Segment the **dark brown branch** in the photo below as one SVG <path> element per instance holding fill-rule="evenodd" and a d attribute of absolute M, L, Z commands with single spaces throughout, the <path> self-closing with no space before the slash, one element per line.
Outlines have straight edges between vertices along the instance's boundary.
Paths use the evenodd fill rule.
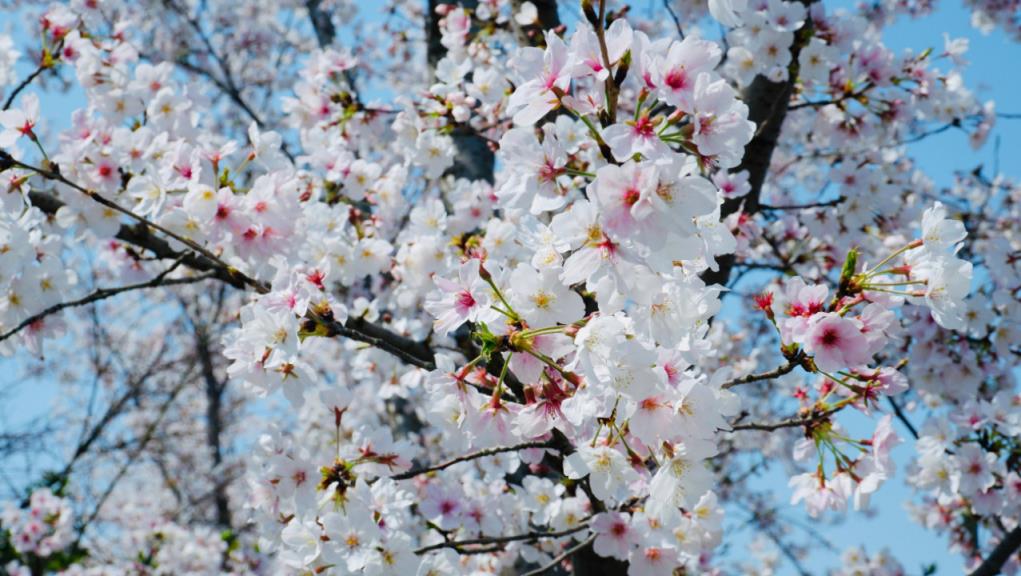
<path fill-rule="evenodd" d="M 893 397 L 889 396 L 887 398 L 896 416 L 907 429 L 912 436 L 917 440 L 919 438 L 919 434 L 916 428 L 907 417 L 900 406 Z"/>
<path fill-rule="evenodd" d="M 663 0 L 663 5 L 673 21 L 677 30 L 679 37 L 683 40 L 685 37 L 680 19 L 673 8 L 671 4 L 671 0 Z"/>
<path fill-rule="evenodd" d="M 791 50 L 792 69 L 786 82 L 773 82 L 759 74 L 743 92 L 742 99 L 749 107 L 749 119 L 757 126 L 755 135 L 745 148 L 742 162 L 734 171 L 748 170 L 751 191 L 743 197 L 727 199 L 721 209 L 721 220 L 740 210 L 751 216 L 760 211 L 759 197 L 770 167 L 773 154 L 778 142 L 782 126 L 786 117 L 789 103 L 797 77 L 796 65 L 802 47 L 807 43 L 812 24 L 810 18 L 797 32 Z M 736 260 L 733 254 L 718 257 L 718 271 L 708 270 L 701 276 L 706 283 L 726 286 Z M 807 5 L 814 0 L 802 0 Z"/>
<path fill-rule="evenodd" d="M 207 442 L 212 460 L 212 467 L 214 474 L 219 473 L 223 462 L 221 439 L 223 432 L 223 415 L 222 404 L 225 387 L 216 374 L 208 331 L 204 326 L 195 323 L 195 343 L 203 380 L 206 399 L 206 421 Z M 214 482 L 213 495 L 217 525 L 225 530 L 233 528 L 226 483 Z"/>
<path fill-rule="evenodd" d="M 971 572 L 969 576 L 994 576 L 1001 573 L 1002 568 L 1010 558 L 1013 555 L 1021 548 L 1021 524 L 1005 535 L 996 547 L 977 569 Z"/>
<path fill-rule="evenodd" d="M 729 431 L 749 430 L 768 431 L 774 431 L 779 429 L 811 425 L 824 420 L 842 409 L 845 405 L 839 404 L 828 409 L 820 411 L 815 411 L 805 416 L 796 416 L 775 422 L 767 423 L 734 423 Z"/>
<path fill-rule="evenodd" d="M 754 373 L 729 380 L 720 386 L 724 389 L 728 389 L 733 387 L 758 381 L 772 379 L 788 374 L 801 364 L 799 361 L 790 361 L 785 364 L 773 370 L 760 373 Z"/>
<path fill-rule="evenodd" d="M 152 234 L 144 224 L 136 225 L 122 225 L 115 237 L 120 240 L 153 253 L 159 259 L 181 260 L 185 265 L 193 270 L 212 273 L 212 277 L 243 290 L 247 285 L 236 272 L 199 254 L 178 251 L 172 248 L 168 242 Z M 54 215 L 65 203 L 50 195 L 42 192 L 32 191 L 28 194 L 32 205 L 48 215 Z"/>
<path fill-rule="evenodd" d="M 174 250 L 168 242 L 150 233 L 144 218 L 138 225 L 122 225 L 116 237 L 134 246 L 150 251 L 160 258 L 179 260 L 188 267 L 198 271 L 208 271 L 215 278 L 240 289 L 253 288 L 256 292 L 265 293 L 270 289 L 264 284 L 245 275 L 215 257 L 209 258 L 202 254 Z M 407 363 L 429 370 L 434 369 L 434 353 L 426 343 L 413 340 L 359 318 L 350 318 L 343 324 L 336 321 L 317 318 L 316 322 L 322 322 L 329 330 L 329 335 L 343 336 L 372 345 L 396 356 Z M 55 214 L 64 203 L 45 193 L 31 192 L 30 197 L 32 204 L 47 214 Z M 56 173 L 48 172 L 51 176 L 80 190 L 85 190 Z"/>
<path fill-rule="evenodd" d="M 319 47 L 324 48 L 330 46 L 334 41 L 336 34 L 336 30 L 329 13 L 323 11 L 321 7 L 321 0 L 305 0 L 305 6 L 314 30 Z"/>
<path fill-rule="evenodd" d="M 336 330 L 336 334 L 372 345 L 393 355 L 405 362 L 427 370 L 435 370 L 434 353 L 427 343 L 414 340 L 396 333 L 360 318 L 349 318 L 345 324 L 334 321 L 329 326 Z"/>
<path fill-rule="evenodd" d="M 464 178 L 470 180 L 484 180 L 490 183 L 494 183 L 495 155 L 488 142 L 475 131 L 468 129 L 457 129 L 450 134 L 456 149 L 453 165 L 446 172 L 456 178 Z M 442 4 L 448 3 L 444 0 L 429 0 L 427 5 L 428 13 L 425 19 L 425 29 L 427 41 L 427 60 L 430 77 L 434 74 L 436 66 L 446 53 L 446 48 L 441 44 L 440 16 L 435 10 Z M 471 9 L 477 6 L 477 1 L 461 1 L 460 6 Z"/>
<path fill-rule="evenodd" d="M 186 372 L 181 379 L 180 383 L 173 389 L 168 397 L 162 404 L 152 422 L 147 426 L 146 430 L 136 448 L 120 468 L 98 500 L 91 514 L 85 517 L 83 521 L 77 528 L 78 534 L 74 543 L 72 549 L 77 547 L 84 535 L 86 530 L 99 515 L 105 503 L 128 470 L 136 461 L 148 445 L 155 437 L 158 428 L 179 394 L 185 389 L 191 375 L 190 372 Z"/>
<path fill-rule="evenodd" d="M 81 306 L 99 301 L 127 292 L 164 286 L 188 284 L 200 282 L 211 278 L 212 274 L 207 274 L 191 277 L 169 279 L 165 277 L 181 263 L 179 261 L 149 281 L 112 288 L 100 288 L 81 299 L 59 303 L 49 307 L 38 313 L 29 317 L 10 330 L 0 335 L 0 343 L 22 330 L 46 317 L 68 308 Z"/>
<path fill-rule="evenodd" d="M 54 47 L 50 54 L 51 61 L 47 63 L 46 54 L 41 54 L 40 58 L 40 62 L 36 69 L 34 70 L 14 88 L 4 103 L 2 110 L 6 111 L 12 106 L 18 95 L 46 70 L 52 68 L 61 54 L 66 37 L 62 37 Z"/>
<path fill-rule="evenodd" d="M 40 75 L 49 68 L 42 63 L 20 83 L 14 88 L 4 103 L 2 110 L 7 110 L 12 106 L 18 95 Z"/>
<path fill-rule="evenodd" d="M 266 128 L 267 124 L 245 99 L 242 93 L 242 89 L 235 80 L 226 58 L 218 52 L 213 45 L 211 39 L 198 20 L 188 14 L 186 8 L 181 7 L 173 0 L 163 0 L 164 5 L 185 20 L 194 31 L 209 55 L 217 65 L 223 78 L 219 79 L 210 71 L 202 67 L 193 65 L 182 59 L 176 60 L 177 64 L 188 70 L 199 74 L 209 79 L 254 122 L 260 128 Z M 281 151 L 291 162 L 295 163 L 295 158 L 288 148 L 285 141 L 281 143 Z"/>
<path fill-rule="evenodd" d="M 147 248 L 151 246 L 159 257 L 172 257 L 201 270 L 215 270 L 218 278 L 229 278 L 235 287 L 251 287 L 261 294 L 269 292 L 270 288 L 265 284 L 240 272 L 203 247 L 160 226 L 109 200 L 104 197 L 69 180 L 57 172 L 28 165 L 13 159 L 7 152 L 0 151 L 0 161 L 32 171 L 48 179 L 58 181 L 79 191 L 101 204 L 129 217 L 138 222 L 137 226 L 129 227 L 122 226 L 117 237 L 136 245 Z M 323 318 L 310 311 L 310 318 L 327 327 L 330 336 L 339 335 L 367 343 L 390 353 L 413 365 L 430 370 L 435 367 L 433 351 L 424 343 L 417 342 L 358 318 L 350 318 L 345 324 Z M 149 227 L 161 232 L 182 243 L 197 254 L 185 255 L 172 249 L 165 241 L 151 236 L 148 231 Z M 56 212 L 62 204 L 59 200 L 45 195 L 30 196 L 34 204 L 38 198 L 40 210 Z"/>
<path fill-rule="evenodd" d="M 841 196 L 835 199 L 827 201 L 797 205 L 760 205 L 760 210 L 765 211 L 776 211 L 799 210 L 818 208 L 831 207 L 836 206 L 846 201 L 846 197 Z"/>
<path fill-rule="evenodd" d="M 808 101 L 802 102 L 788 107 L 788 111 L 792 111 L 807 108 L 816 108 L 823 107 L 827 105 L 838 105 L 849 100 L 856 100 L 865 95 L 870 90 L 875 87 L 871 82 L 867 82 L 860 90 L 851 92 L 846 92 L 839 97 L 835 99 L 814 102 Z"/>
<path fill-rule="evenodd" d="M 158 352 L 153 361 L 140 375 L 128 379 L 127 390 L 108 406 L 103 415 L 91 429 L 83 428 L 77 447 L 68 462 L 56 477 L 62 479 L 67 479 L 80 459 L 85 456 L 92 447 L 100 438 L 113 421 L 124 412 L 125 407 L 131 402 L 136 401 L 143 390 L 144 384 L 163 366 L 162 359 L 167 347 L 163 346 Z M 97 367 L 97 371 L 101 369 Z"/>
<path fill-rule="evenodd" d="M 391 479 L 398 480 L 403 480 L 412 478 L 420 475 L 443 470 L 459 463 L 465 462 L 502 453 L 519 451 L 528 449 L 539 448 L 554 448 L 553 444 L 548 441 L 535 441 L 509 446 L 497 447 L 484 449 L 458 457 L 452 459 L 439 464 L 422 468 L 418 468 L 402 473 L 391 476 Z"/>
<path fill-rule="evenodd" d="M 413 552 L 418 555 L 445 548 L 451 548 L 459 551 L 462 546 L 502 544 L 519 541 L 536 541 L 548 538 L 558 538 L 570 535 L 588 529 L 587 521 L 578 526 L 560 531 L 540 532 L 532 532 L 508 536 L 486 537 L 456 541 L 448 541 L 426 546 L 417 549 Z"/>
<path fill-rule="evenodd" d="M 241 273 L 222 261 L 219 257 L 195 242 L 163 227 L 106 198 L 95 191 L 82 186 L 66 178 L 58 171 L 30 165 L 13 158 L 7 152 L 0 150 L 0 166 L 23 168 L 39 175 L 48 180 L 59 182 L 87 196 L 99 204 L 127 217 L 141 225 L 155 230 L 183 244 L 193 251 L 215 263 L 219 267 L 230 273 L 244 283 L 255 288 L 261 293 L 267 292 L 268 288 L 262 283 Z M 54 199 L 43 202 L 49 207 L 60 206 L 59 201 Z M 45 212 L 45 208 L 39 207 Z"/>
<path fill-rule="evenodd" d="M 569 548 L 557 556 L 547 564 L 541 567 L 523 574 L 522 576 L 538 576 L 547 572 L 557 567 L 562 562 L 569 557 L 592 544 L 597 535 L 593 535 L 585 540 Z"/>
<path fill-rule="evenodd" d="M 960 127 L 960 121 L 956 119 L 939 127 L 928 130 L 911 137 L 896 142 L 891 145 L 884 146 L 884 148 L 889 148 L 917 142 L 934 135 L 942 133 L 954 127 Z"/>

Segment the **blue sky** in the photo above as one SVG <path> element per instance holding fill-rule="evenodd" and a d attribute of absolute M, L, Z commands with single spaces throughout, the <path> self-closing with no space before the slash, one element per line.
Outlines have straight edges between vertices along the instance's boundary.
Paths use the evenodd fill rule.
<path fill-rule="evenodd" d="M 941 2 L 938 14 L 916 21 L 902 20 L 886 31 L 885 40 L 894 49 L 912 48 L 917 52 L 931 46 L 937 53 L 942 50 L 944 31 L 952 37 L 967 37 L 971 42 L 966 58 L 972 62 L 965 74 L 966 82 L 981 99 L 995 99 L 998 111 L 1017 113 L 1021 110 L 1021 47 L 998 31 L 985 37 L 969 25 L 970 13 L 962 8 L 959 0 Z M 885 485 L 873 499 L 874 515 L 850 514 L 838 525 L 820 525 L 819 532 L 842 548 L 846 545 L 863 543 L 871 553 L 888 546 L 903 563 L 909 574 L 920 574 L 920 565 L 935 562 L 939 567 L 939 574 L 961 574 L 961 559 L 949 552 L 946 539 L 925 530 L 908 519 L 901 507 L 912 495 L 899 476 Z M 938 185 L 951 185 L 954 170 L 969 170 L 982 163 L 989 170 L 995 163 L 993 142 L 998 137 L 1000 141 L 999 164 L 1008 175 L 1018 176 L 1016 165 L 1021 147 L 1021 120 L 1000 120 L 988 144 L 978 151 L 972 150 L 963 132 L 949 131 L 910 146 L 920 165 Z M 46 413 L 54 397 L 54 384 L 41 380 L 22 382 L 13 400 L 0 400 L 0 429 Z M 46 128 L 57 132 L 69 126 L 71 112 L 82 104 L 81 91 L 73 90 L 68 94 L 41 94 L 42 108 L 45 112 Z M 789 498 L 787 479 L 778 469 L 761 477 L 762 486 L 773 491 L 781 503 Z M 805 565 L 813 574 L 838 565 L 839 557 L 821 550 L 805 560 Z M 19 45 L 26 41 L 20 18 L 8 11 L 0 14 L 0 30 L 13 33 Z M 27 365 L 23 359 L 0 359 L 0 386 L 9 384 L 13 376 Z M 868 435 L 872 426 L 863 416 L 842 417 L 842 423 L 854 433 Z M 913 450 L 910 440 L 894 451 L 902 471 Z M 739 555 L 747 541 L 746 535 L 740 535 L 731 543 Z M 24 60 L 19 67 L 19 78 L 32 69 Z M 784 564 L 779 574 L 794 574 L 793 568 Z M 642 2 L 635 2 L 637 11 L 644 8 Z M 827 3 L 828 8 L 849 3 Z M 803 515 L 796 511 L 793 516 L 799 518 Z M 385 95 L 366 94 L 370 97 Z"/>

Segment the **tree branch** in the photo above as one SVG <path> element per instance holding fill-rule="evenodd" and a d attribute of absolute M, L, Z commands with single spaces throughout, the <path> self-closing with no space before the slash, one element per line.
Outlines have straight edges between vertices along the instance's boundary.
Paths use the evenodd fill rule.
<path fill-rule="evenodd" d="M 592 544 L 596 537 L 594 534 L 585 540 L 569 548 L 557 556 L 549 563 L 541 567 L 523 574 L 522 576 L 538 576 L 548 571 L 553 569 L 570 556 L 580 551 L 586 547 Z"/>
<path fill-rule="evenodd" d="M 774 431 L 778 429 L 810 425 L 825 419 L 844 408 L 846 404 L 838 404 L 830 408 L 821 411 L 817 410 L 805 416 L 798 416 L 785 419 L 777 422 L 767 423 L 750 423 L 742 424 L 736 423 L 732 425 L 730 430 L 723 430 L 731 432 L 742 430 Z"/>
<path fill-rule="evenodd" d="M 199 282 L 212 278 L 212 274 L 207 274 L 191 277 L 169 279 L 165 277 L 176 268 L 182 262 L 178 261 L 149 281 L 112 288 L 100 288 L 80 299 L 61 303 L 51 306 L 36 314 L 29 317 L 10 330 L 0 335 L 0 342 L 4 341 L 20 331 L 50 315 L 54 314 L 67 308 L 76 307 L 100 301 L 126 292 L 163 286 L 190 284 Z"/>
<path fill-rule="evenodd" d="M 588 529 L 588 522 L 586 521 L 578 526 L 560 531 L 540 532 L 532 532 L 508 536 L 486 537 L 456 541 L 448 541 L 418 548 L 413 552 L 418 556 L 436 550 L 447 548 L 458 550 L 461 546 L 502 544 L 519 541 L 536 541 L 547 538 L 558 538 L 570 535 Z"/>
<path fill-rule="evenodd" d="M 721 388 L 726 389 L 745 384 L 763 380 L 773 379 L 789 373 L 800 365 L 800 358 L 793 361 L 789 361 L 785 364 L 773 370 L 760 373 L 754 373 L 732 379 L 722 384 Z"/>
<path fill-rule="evenodd" d="M 1000 573 L 1003 566 L 1021 547 L 1021 524 L 1005 535 L 996 547 L 977 569 L 971 572 L 969 576 L 995 576 Z"/>
<path fill-rule="evenodd" d="M 908 430 L 911 435 L 917 440 L 919 438 L 919 434 L 916 428 L 907 417 L 900 406 L 892 396 L 886 396 L 896 416 Z"/>
<path fill-rule="evenodd" d="M 759 74 L 743 92 L 742 99 L 749 107 L 749 118 L 757 127 L 754 137 L 746 146 L 741 164 L 733 172 L 748 170 L 751 191 L 743 197 L 724 200 L 721 210 L 721 221 L 739 210 L 750 216 L 760 212 L 759 199 L 788 110 L 788 106 L 797 77 L 796 68 L 800 52 L 810 35 L 804 33 L 813 26 L 810 18 L 795 34 L 795 40 L 791 48 L 791 68 L 788 80 L 784 82 L 773 82 Z M 726 285 L 736 260 L 734 254 L 718 257 L 718 271 L 708 270 L 701 275 L 706 284 Z M 805 5 L 811 4 L 814 0 L 801 0 Z"/>
<path fill-rule="evenodd" d="M 257 293 L 263 294 L 269 292 L 269 287 L 243 274 L 216 257 L 208 258 L 202 253 L 176 251 L 164 240 L 151 234 L 146 219 L 135 216 L 142 221 L 133 226 L 122 225 L 116 237 L 128 243 L 151 252 L 160 258 L 180 260 L 188 267 L 200 271 L 210 271 L 212 277 L 225 282 L 239 289 L 253 288 Z M 372 345 L 396 356 L 405 362 L 429 370 L 435 369 L 434 352 L 426 343 L 413 340 L 359 318 L 349 318 L 346 323 L 315 317 L 315 321 L 322 323 L 328 328 L 330 335 L 343 336 Z M 55 214 L 64 203 L 45 193 L 31 192 L 29 196 L 32 204 L 47 214 Z M 86 190 L 58 174 L 45 171 L 77 189 Z M 0 151 L 0 161 L 6 152 Z M 29 166 L 29 170 L 37 170 Z"/>
<path fill-rule="evenodd" d="M 305 0 L 305 6 L 307 11 L 316 36 L 317 42 L 320 48 L 324 48 L 332 44 L 336 35 L 336 30 L 329 13 L 325 12 L 321 9 L 321 0 Z"/>
<path fill-rule="evenodd" d="M 680 19 L 673 8 L 671 4 L 671 0 L 663 0 L 663 5 L 673 21 L 677 30 L 679 37 L 683 40 L 685 37 Z"/>
<path fill-rule="evenodd" d="M 17 85 L 12 91 L 4 103 L 2 110 L 7 110 L 12 106 L 18 95 L 36 79 L 40 75 L 49 68 L 44 62 L 41 62 L 38 67 Z M 62 45 L 63 41 L 62 39 L 59 45 Z"/>
<path fill-rule="evenodd" d="M 830 207 L 836 206 L 846 201 L 846 197 L 840 196 L 838 198 L 828 201 L 798 205 L 760 205 L 760 210 L 765 211 L 775 211 L 798 210 L 817 208 Z"/>
<path fill-rule="evenodd" d="M 223 396 L 225 388 L 216 375 L 209 335 L 205 327 L 193 322 L 194 329 L 196 352 L 200 362 L 206 400 L 206 438 L 212 461 L 212 468 L 214 475 L 219 472 L 223 461 L 221 438 L 223 433 L 222 406 Z M 232 521 L 226 484 L 214 481 L 213 494 L 217 526 L 226 529 L 232 529 Z"/>
<path fill-rule="evenodd" d="M 539 448 L 554 448 L 553 442 L 548 441 L 537 441 L 533 442 L 527 442 L 515 445 L 490 448 L 484 449 L 458 457 L 452 459 L 439 464 L 422 468 L 413 469 L 406 472 L 389 477 L 394 480 L 403 480 L 412 478 L 420 475 L 443 470 L 459 463 L 465 462 L 502 453 L 519 451 L 528 449 Z"/>

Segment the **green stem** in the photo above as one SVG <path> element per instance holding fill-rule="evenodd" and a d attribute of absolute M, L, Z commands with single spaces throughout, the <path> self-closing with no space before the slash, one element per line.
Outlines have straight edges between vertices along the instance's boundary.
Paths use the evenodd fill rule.
<path fill-rule="evenodd" d="M 519 333 L 519 337 L 525 338 L 529 338 L 540 335 L 563 332 L 566 326 L 549 326 L 530 330 L 526 330 Z"/>
<path fill-rule="evenodd" d="M 885 265 L 898 256 L 909 250 L 917 247 L 921 245 L 920 239 L 909 243 L 894 252 L 885 258 L 880 262 L 869 272 L 865 276 L 866 279 L 881 272 L 879 272 Z"/>
<path fill-rule="evenodd" d="M 491 307 L 494 310 L 502 314 L 512 320 L 517 320 L 518 318 L 510 311 L 505 310 L 494 304 L 492 304 Z"/>
<path fill-rule="evenodd" d="M 590 178 L 594 178 L 597 176 L 593 173 L 569 168 L 565 168 L 566 173 L 570 175 L 577 176 L 581 176 Z"/>
<path fill-rule="evenodd" d="M 508 371 L 510 361 L 514 354 L 514 352 L 510 350 L 501 370 L 499 376 L 498 381 L 493 393 L 493 398 L 498 398 L 502 396 L 505 377 Z"/>
<path fill-rule="evenodd" d="M 49 157 L 45 150 L 41 144 L 38 137 L 32 134 L 31 139 L 46 161 L 49 161 Z"/>
<path fill-rule="evenodd" d="M 920 296 L 915 293 L 899 291 L 883 288 L 866 288 L 866 290 L 870 291 L 887 293 L 907 297 L 915 297 Z"/>
<path fill-rule="evenodd" d="M 928 281 L 922 280 L 907 280 L 909 281 L 893 282 L 869 282 L 862 285 L 862 289 L 868 290 L 873 287 L 889 287 L 906 286 L 918 284 L 926 285 Z"/>
<path fill-rule="evenodd" d="M 817 370 L 817 371 L 832 380 L 838 384 L 842 386 L 849 387 L 844 380 L 839 379 L 831 374 L 821 370 Z"/>
<path fill-rule="evenodd" d="M 538 359 L 557 371 L 566 379 L 568 377 L 568 373 L 552 359 L 543 353 L 532 350 L 526 350 L 527 353 Z"/>
<path fill-rule="evenodd" d="M 502 311 L 494 305 L 493 308 L 508 316 L 515 321 L 520 320 L 520 316 L 514 311 L 512 306 L 507 302 L 502 293 L 493 281 L 491 277 L 488 277 L 484 279 L 492 289 L 500 301 L 505 307 L 507 311 Z"/>

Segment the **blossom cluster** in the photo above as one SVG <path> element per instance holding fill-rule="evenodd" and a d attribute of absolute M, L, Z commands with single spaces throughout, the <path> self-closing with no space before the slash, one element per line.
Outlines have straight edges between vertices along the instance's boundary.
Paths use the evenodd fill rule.
<path fill-rule="evenodd" d="M 42 488 L 32 492 L 26 508 L 20 508 L 12 503 L 6 503 L 0 521 L 0 526 L 5 530 L 7 540 L 16 552 L 26 557 L 31 556 L 41 558 L 45 558 L 66 548 L 74 538 L 73 524 L 74 516 L 67 500 L 56 495 L 48 489 Z M 17 569 L 16 565 L 4 569 Z"/>
<path fill-rule="evenodd" d="M 64 326 L 46 310 L 84 295 L 76 269 L 97 266 L 102 278 L 154 287 L 161 281 L 216 280 L 233 288 L 212 307 L 227 327 L 212 343 L 191 316 L 182 324 L 222 354 L 224 382 L 239 383 L 237 403 L 255 407 L 236 474 L 218 458 L 198 483 L 204 499 L 223 486 L 222 514 L 245 514 L 246 530 L 234 535 L 152 510 L 149 521 L 109 514 L 126 532 L 124 544 L 72 571 L 139 563 L 156 573 L 499 573 L 526 565 L 552 568 L 588 546 L 597 557 L 620 560 L 637 576 L 714 570 L 726 505 L 749 495 L 727 470 L 750 454 L 792 460 L 791 499 L 814 515 L 863 507 L 894 471 L 901 403 L 916 396 L 934 410 L 951 409 L 923 424 L 909 479 L 927 502 L 916 515 L 978 558 L 991 544 L 968 541 L 966 522 L 979 516 L 998 541 L 1011 526 L 994 525 L 1018 512 L 1018 396 L 1004 376 L 1016 330 L 1019 238 L 1010 220 L 1018 189 L 996 182 L 1006 214 L 988 228 L 956 217 L 958 193 L 938 195 L 898 143 L 930 125 L 968 126 L 975 145 L 988 135 L 994 115 L 962 84 L 962 49 L 897 55 L 880 42 L 880 28 L 866 16 L 781 0 L 710 0 L 707 11 L 726 27 L 726 50 L 697 34 L 668 35 L 586 0 L 576 26 L 543 28 L 536 5 L 492 0 L 473 8 L 439 5 L 427 79 L 388 103 L 367 100 L 358 85 L 375 67 L 372 50 L 293 44 L 310 55 L 278 76 L 216 56 L 251 42 L 262 55 L 276 29 L 271 17 L 256 14 L 247 40 L 228 26 L 210 38 L 188 9 L 168 2 L 168 29 L 193 29 L 209 58 L 181 59 L 161 30 L 149 46 L 125 23 L 142 17 L 128 4 L 53 6 L 40 21 L 47 66 L 73 70 L 88 102 L 53 148 L 39 133 L 39 101 L 29 92 L 0 114 L 0 334 L 17 334 L 36 351 Z M 249 109 L 243 120 L 217 113 L 201 86 L 179 72 L 220 60 L 211 85 L 241 109 L 281 82 L 280 115 Z M 752 122 L 744 96 L 764 83 L 785 87 L 778 126 Z M 71 518 L 62 507 L 30 532 L 54 534 L 24 546 L 39 557 L 68 546 Z M 902 573 L 890 557 L 849 552 L 846 572 Z M 784 273 L 763 293 L 745 298 L 741 274 L 760 268 Z M 720 316 L 725 298 L 740 298 L 751 310 L 737 331 Z M 745 154 L 762 137 L 776 145 L 765 177 Z M 870 432 L 856 437 L 836 417 L 845 408 L 869 416 Z M 948 349 L 970 373 L 959 386 L 939 377 Z M 800 207 L 801 199 L 833 185 L 840 197 Z M 186 422 L 213 405 L 186 394 Z M 164 446 L 182 464 L 206 446 Z M 207 289 L 176 288 L 195 300 L 212 299 Z M 0 66 L 20 56 L 0 40 Z M 142 430 L 154 418 L 150 408 L 130 423 Z M 39 490 L 41 507 L 67 504 Z M 11 511 L 3 526 L 22 526 L 21 512 Z M 95 248 L 98 262 L 80 258 L 83 245 Z M 969 296 L 988 275 L 996 287 Z"/>

